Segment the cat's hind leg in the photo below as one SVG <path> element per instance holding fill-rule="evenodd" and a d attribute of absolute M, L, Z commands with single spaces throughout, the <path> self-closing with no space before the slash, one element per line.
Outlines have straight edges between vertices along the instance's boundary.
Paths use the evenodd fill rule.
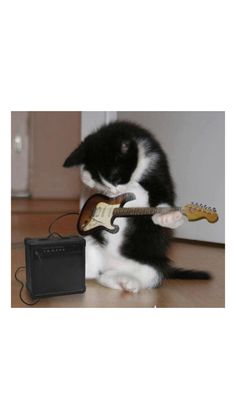
<path fill-rule="evenodd" d="M 149 265 L 141 264 L 135 261 L 128 260 L 127 266 L 126 270 L 124 274 L 120 279 L 119 283 L 122 288 L 127 291 L 136 293 L 142 289 L 150 288 L 154 288 L 159 286 L 162 280 L 162 275 L 155 269 Z"/>
<path fill-rule="evenodd" d="M 113 289 L 122 290 L 119 279 L 119 274 L 117 271 L 111 270 L 106 270 L 106 271 L 100 274 L 97 278 L 97 282 L 102 285 L 106 287 L 113 288 Z"/>
<path fill-rule="evenodd" d="M 86 240 L 86 266 L 85 270 L 86 274 L 86 280 L 89 279 L 93 279 L 97 278 L 103 269 L 104 267 L 104 262 L 103 255 L 100 248 L 99 244 L 98 244 L 90 237 L 89 236 Z"/>
<path fill-rule="evenodd" d="M 110 269 L 98 276 L 97 280 L 101 285 L 115 289 L 123 290 L 135 293 L 141 290 L 141 289 L 158 287 L 162 280 L 162 276 L 157 270 L 150 266 L 123 257 L 119 259 L 119 267 L 116 269 Z"/>

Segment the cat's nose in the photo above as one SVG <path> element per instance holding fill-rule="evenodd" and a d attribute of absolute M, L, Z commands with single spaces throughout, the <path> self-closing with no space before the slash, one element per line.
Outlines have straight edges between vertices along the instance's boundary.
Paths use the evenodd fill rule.
<path fill-rule="evenodd" d="M 111 176 L 111 183 L 115 186 L 119 185 L 121 181 L 121 178 L 114 175 L 115 176 Z"/>
<path fill-rule="evenodd" d="M 116 186 L 117 186 L 121 183 L 121 179 L 120 178 L 118 179 L 114 182 L 112 183 Z"/>
<path fill-rule="evenodd" d="M 121 181 L 121 179 L 120 172 L 118 168 L 115 167 L 111 170 L 110 175 L 110 182 L 114 185 L 118 185 Z"/>

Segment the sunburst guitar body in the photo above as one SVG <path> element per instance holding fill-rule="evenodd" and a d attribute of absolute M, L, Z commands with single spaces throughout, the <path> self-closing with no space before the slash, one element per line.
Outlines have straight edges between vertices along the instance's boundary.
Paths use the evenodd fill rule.
<path fill-rule="evenodd" d="M 191 203 L 179 208 L 133 207 L 124 207 L 125 203 L 136 198 L 135 194 L 131 193 L 126 193 L 113 198 L 100 194 L 94 195 L 87 200 L 80 214 L 78 222 L 78 230 L 81 235 L 88 235 L 98 230 L 102 229 L 112 233 L 117 233 L 119 229 L 118 225 L 113 224 L 115 218 L 120 217 L 124 217 L 148 215 L 150 216 L 159 213 L 167 213 L 178 210 L 182 212 L 186 216 L 189 221 L 195 221 L 205 219 L 211 223 L 215 223 L 218 219 L 218 215 L 215 208 L 211 208 L 206 206 Z"/>

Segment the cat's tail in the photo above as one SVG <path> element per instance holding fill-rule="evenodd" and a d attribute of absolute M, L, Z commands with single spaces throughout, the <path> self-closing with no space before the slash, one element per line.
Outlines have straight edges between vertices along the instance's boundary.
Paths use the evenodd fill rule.
<path fill-rule="evenodd" d="M 172 279 L 209 279 L 212 277 L 211 274 L 206 271 L 196 270 L 188 270 L 180 268 L 172 267 L 170 267 L 167 274 L 167 278 Z"/>

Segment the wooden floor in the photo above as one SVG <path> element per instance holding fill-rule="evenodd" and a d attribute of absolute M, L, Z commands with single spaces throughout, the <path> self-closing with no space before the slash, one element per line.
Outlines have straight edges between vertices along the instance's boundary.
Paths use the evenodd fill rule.
<path fill-rule="evenodd" d="M 43 307 L 224 307 L 225 302 L 224 281 L 224 248 L 213 245 L 176 241 L 172 245 L 169 255 L 176 265 L 181 267 L 206 270 L 212 273 L 212 279 L 206 281 L 202 280 L 165 280 L 161 288 L 144 290 L 137 294 L 132 294 L 103 287 L 92 280 L 86 282 L 86 294 L 45 298 L 32 308 Z M 69 211 L 77 211 L 78 207 L 76 201 L 59 201 L 16 199 L 12 203 L 12 307 L 26 307 L 19 298 L 20 285 L 14 280 L 14 274 L 17 267 L 25 264 L 23 241 L 25 237 L 42 237 L 48 235 L 48 225 L 61 213 Z M 70 216 L 59 221 L 54 229 L 64 235 L 76 234 L 76 216 Z M 27 301 L 31 301 L 25 288 L 23 295 Z"/>

